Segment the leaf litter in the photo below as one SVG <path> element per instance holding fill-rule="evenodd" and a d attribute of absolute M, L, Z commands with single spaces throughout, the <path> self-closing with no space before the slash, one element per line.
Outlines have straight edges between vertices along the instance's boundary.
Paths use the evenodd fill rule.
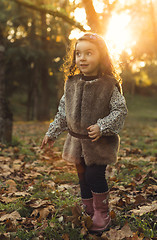
<path fill-rule="evenodd" d="M 42 151 L 38 142 L 37 133 L 41 137 L 40 129 L 44 132 L 45 125 L 39 124 L 38 129 L 35 124 L 26 124 L 18 124 L 14 126 L 14 130 L 21 136 L 21 128 L 23 133 L 29 132 L 28 136 L 25 134 L 21 137 L 23 142 L 21 145 L 8 147 L 2 144 L 0 146 L 0 225 L 0 239 L 52 239 L 56 240 L 63 239 L 106 239 L 118 240 L 123 239 L 156 239 L 156 232 L 157 202 L 156 198 L 157 186 L 157 182 L 155 166 L 157 161 L 157 156 L 146 156 L 142 153 L 142 149 L 124 147 L 120 152 L 119 160 L 115 166 L 108 166 L 106 174 L 110 188 L 110 213 L 112 221 L 111 228 L 100 236 L 92 235 L 89 232 L 92 222 L 91 218 L 85 213 L 81 204 L 78 181 L 76 171 L 73 165 L 64 161 L 61 157 L 61 149 L 57 145 L 52 149 L 46 148 Z M 142 222 L 147 220 L 147 215 L 150 220 L 150 226 Z M 64 136 L 57 141 L 61 144 L 64 140 Z M 33 133 L 35 138 L 30 137 Z"/>

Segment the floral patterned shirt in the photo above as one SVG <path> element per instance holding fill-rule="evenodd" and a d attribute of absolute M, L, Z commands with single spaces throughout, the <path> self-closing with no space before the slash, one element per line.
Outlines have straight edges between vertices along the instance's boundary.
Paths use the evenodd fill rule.
<path fill-rule="evenodd" d="M 126 102 L 124 97 L 119 91 L 117 87 L 115 85 L 113 92 L 110 102 L 110 114 L 102 119 L 97 119 L 97 123 L 100 128 L 101 135 L 109 136 L 112 135 L 120 133 L 118 132 L 122 129 L 124 122 L 126 114 L 127 116 L 127 111 Z M 60 101 L 57 114 L 56 115 L 53 122 L 51 123 L 47 132 L 46 135 L 53 140 L 54 140 L 64 131 L 68 130 L 67 121 L 66 122 L 65 103 L 65 96 L 63 95 Z"/>

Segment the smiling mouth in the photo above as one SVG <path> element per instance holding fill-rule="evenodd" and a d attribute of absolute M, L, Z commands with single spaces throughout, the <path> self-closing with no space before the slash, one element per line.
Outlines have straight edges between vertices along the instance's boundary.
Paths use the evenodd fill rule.
<path fill-rule="evenodd" d="M 87 67 L 89 65 L 87 64 L 80 64 L 81 67 Z"/>

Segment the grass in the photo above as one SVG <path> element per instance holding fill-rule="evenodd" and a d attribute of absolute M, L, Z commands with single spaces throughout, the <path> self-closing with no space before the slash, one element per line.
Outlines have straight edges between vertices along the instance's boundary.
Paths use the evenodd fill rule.
<path fill-rule="evenodd" d="M 78 184 L 78 178 L 76 174 L 77 173 L 71 173 L 65 172 L 61 174 L 57 172 L 58 173 L 54 173 L 55 175 L 55 182 L 58 183 L 69 183 Z"/>
<path fill-rule="evenodd" d="M 129 118 L 133 120 L 140 120 L 140 122 L 144 121 L 149 121 L 154 122 L 152 121 L 157 121 L 157 114 L 156 107 L 157 97 L 155 96 L 151 97 L 136 95 L 127 95 L 126 98 L 127 104 L 129 111 Z M 150 124 L 148 122 L 146 123 Z"/>
<path fill-rule="evenodd" d="M 136 148 L 141 150 L 143 155 L 147 156 L 151 155 L 152 156 L 157 156 L 157 114 L 156 107 L 157 97 L 153 96 L 153 97 L 138 96 L 134 95 L 135 96 L 128 95 L 130 96 L 126 96 L 126 98 L 128 109 L 128 116 L 127 116 L 123 130 L 120 132 L 121 138 L 121 149 L 129 148 L 134 149 Z"/>

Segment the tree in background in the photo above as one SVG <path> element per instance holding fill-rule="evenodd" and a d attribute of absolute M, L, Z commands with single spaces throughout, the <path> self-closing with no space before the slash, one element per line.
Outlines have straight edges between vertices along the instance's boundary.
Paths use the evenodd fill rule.
<path fill-rule="evenodd" d="M 39 1 L 34 0 L 33 4 L 28 2 L 19 0 L 6 1 L 4 5 L 4 0 L 3 1 L 3 11 L 6 15 L 7 20 L 5 29 L 6 33 L 6 37 L 5 40 L 7 44 L 7 64 L 6 68 L 8 88 L 7 89 L 8 94 L 12 99 L 15 95 L 20 97 L 19 101 L 27 105 L 27 120 L 45 120 L 49 119 L 50 114 L 50 103 L 53 104 L 53 109 L 62 93 L 59 87 L 62 81 L 62 87 L 63 85 L 63 74 L 59 72 L 65 52 L 66 46 L 69 41 L 68 37 L 72 28 L 72 24 L 82 29 L 84 28 L 69 17 L 70 14 L 69 1 L 53 1 L 49 0 Z M 6 9 L 10 9 L 9 13 L 8 15 Z"/>
<path fill-rule="evenodd" d="M 69 37 L 71 30 L 77 27 L 84 32 L 84 28 L 71 17 L 77 7 L 84 7 L 87 17 L 87 21 L 92 31 L 105 35 L 107 31 L 108 25 L 113 13 L 119 14 L 127 11 L 131 17 L 131 20 L 128 27 L 132 29 L 133 36 L 136 36 L 136 43 L 131 47 L 132 52 L 130 55 L 124 50 L 121 55 L 120 61 L 122 74 L 127 91 L 136 92 L 136 83 L 141 84 L 142 80 L 148 79 L 142 76 L 148 75 L 152 82 L 156 84 L 156 74 L 152 74 L 151 69 L 155 70 L 156 64 L 156 23 L 155 2 L 147 1 L 125 1 L 122 7 L 119 0 L 109 1 L 101 0 L 104 4 L 101 13 L 96 12 L 94 5 L 94 1 L 90 0 L 85 1 L 83 0 L 78 1 L 60 0 L 35 0 L 31 1 L 21 0 L 1 0 L 0 4 L 1 12 L 0 19 L 5 18 L 1 23 L 3 31 L 3 40 L 6 47 L 5 56 L 5 75 L 6 73 L 5 81 L 7 96 L 13 102 L 12 107 L 12 111 L 20 109 L 20 116 L 26 114 L 28 120 L 45 120 L 49 119 L 50 111 L 56 111 L 56 107 L 63 90 L 63 74 L 59 70 L 62 64 L 68 42 L 70 42 Z M 18 107 L 20 102 L 20 108 Z"/>
<path fill-rule="evenodd" d="M 88 25 L 90 26 L 91 30 L 91 31 L 96 32 L 102 35 L 103 35 L 106 33 L 108 25 L 112 12 L 116 6 L 116 5 L 118 2 L 118 0 L 115 0 L 111 2 L 108 0 L 102 1 L 104 2 L 104 6 L 103 11 L 102 13 L 97 13 L 94 7 L 93 2 L 92 0 L 82 0 L 82 4 L 85 9 L 86 12 Z"/>
<path fill-rule="evenodd" d="M 5 74 L 5 44 L 4 40 L 3 33 L 2 25 L 0 23 L 0 142 L 4 143 L 11 142 L 12 134 L 12 115 L 8 106 L 7 100 L 6 97 L 6 93 Z"/>

